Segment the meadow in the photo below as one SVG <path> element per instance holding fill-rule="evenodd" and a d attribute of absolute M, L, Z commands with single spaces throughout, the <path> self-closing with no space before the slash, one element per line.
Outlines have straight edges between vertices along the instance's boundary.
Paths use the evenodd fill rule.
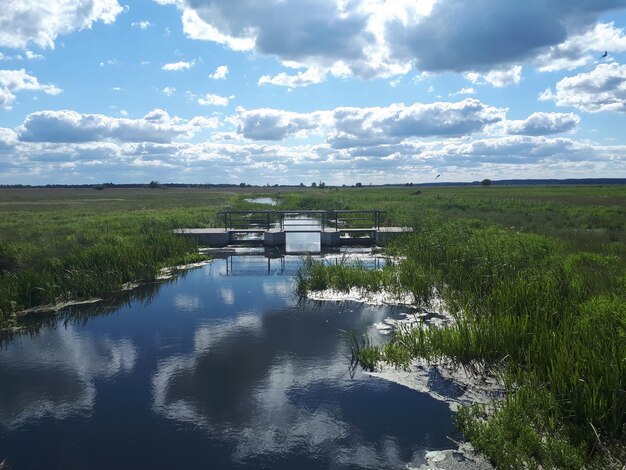
<path fill-rule="evenodd" d="M 461 410 L 458 424 L 468 438 L 500 468 L 538 467 L 575 468 L 590 466 L 622 468 L 624 460 L 626 393 L 626 186 L 549 186 L 491 187 L 431 187 L 290 189 L 258 188 L 17 189 L 0 189 L 0 326 L 14 326 L 19 320 L 15 313 L 38 305 L 106 296 L 119 291 L 126 282 L 153 281 L 162 267 L 199 259 L 194 245 L 171 234 L 173 228 L 220 226 L 216 213 L 223 208 L 263 208 L 243 201 L 251 195 L 268 195 L 279 200 L 278 209 L 386 209 L 385 224 L 415 227 L 415 232 L 387 248 L 388 253 L 403 260 L 395 266 L 372 272 L 353 266 L 327 266 L 311 260 L 304 262 L 299 277 L 299 290 L 346 289 L 357 286 L 370 290 L 391 289 L 412 292 L 417 303 L 426 306 L 434 295 L 441 296 L 456 320 L 453 325 L 439 329 L 400 330 L 385 345 L 361 349 L 359 359 L 362 368 L 374 369 L 383 363 L 402 368 L 417 358 L 449 361 L 469 369 L 488 369 L 504 378 L 510 393 L 493 407 L 472 406 Z"/>

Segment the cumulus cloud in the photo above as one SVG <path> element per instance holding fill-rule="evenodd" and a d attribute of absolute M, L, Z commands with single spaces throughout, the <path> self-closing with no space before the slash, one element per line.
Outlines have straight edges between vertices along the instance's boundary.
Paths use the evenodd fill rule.
<path fill-rule="evenodd" d="M 407 72 L 411 65 L 392 63 L 389 59 L 380 24 L 381 19 L 388 17 L 391 11 L 418 10 L 422 8 L 402 0 L 394 0 L 392 7 L 381 2 L 342 1 L 332 0 L 261 0 L 244 4 L 215 0 L 202 0 L 191 3 L 174 0 L 161 0 L 160 3 L 172 3 L 182 9 L 183 30 L 192 39 L 213 41 L 239 51 L 254 51 L 260 54 L 271 56 L 292 67 L 318 67 L 326 70 L 343 69 L 354 75 L 365 77 L 390 75 Z"/>
<path fill-rule="evenodd" d="M 456 103 L 440 102 L 428 104 L 416 103 L 412 105 L 396 104 L 382 108 L 339 108 L 334 111 L 335 130 L 327 136 L 327 140 L 334 148 L 348 148 L 366 142 L 370 145 L 397 142 L 407 138 L 420 138 L 440 136 L 446 137 L 467 135 L 483 130 L 487 125 L 502 121 L 505 116 L 505 110 L 483 104 L 478 99 L 468 99 Z"/>
<path fill-rule="evenodd" d="M 203 98 L 198 98 L 198 104 L 205 106 L 227 106 L 229 103 L 229 97 L 224 97 L 214 94 L 209 93 Z"/>
<path fill-rule="evenodd" d="M 554 92 L 550 88 L 539 95 L 539 99 L 543 101 L 552 100 L 559 106 L 571 106 L 584 111 L 591 112 L 611 111 L 618 112 L 626 112 L 626 66 L 614 62 L 598 65 L 593 71 L 576 75 L 571 77 L 566 77 L 559 81 Z"/>
<path fill-rule="evenodd" d="M 35 53 L 29 50 L 26 50 L 24 54 L 25 54 L 25 57 L 29 60 L 43 60 L 45 57 L 43 55 Z"/>
<path fill-rule="evenodd" d="M 369 108 L 343 107 L 330 111 L 317 111 L 310 113 L 296 113 L 273 109 L 260 109 L 248 111 L 242 108 L 237 109 L 237 132 L 245 138 L 253 140 L 280 140 L 294 136 L 307 136 L 315 130 L 320 134 L 326 133 L 326 140 L 333 148 L 340 148 L 398 142 L 408 138 L 419 138 L 439 136 L 454 136 L 465 135 L 480 131 L 486 126 L 504 120 L 505 110 L 485 105 L 476 99 L 466 99 L 457 103 L 441 102 L 429 104 L 415 103 L 409 106 L 402 104 L 393 104 L 387 107 L 373 107 Z"/>
<path fill-rule="evenodd" d="M 78 30 L 91 28 L 94 22 L 101 21 L 106 24 L 114 22 L 118 14 L 123 11 L 117 0 L 58 0 L 54 1 L 40 0 L 31 0 L 27 1 L 14 1 L 4 2 L 0 11 L 0 46 L 15 48 L 24 48 L 30 43 L 46 48 L 54 48 L 54 42 L 57 36 Z"/>
<path fill-rule="evenodd" d="M 273 109 L 257 109 L 248 111 L 238 106 L 236 123 L 237 125 L 237 132 L 245 138 L 252 140 L 263 140 L 278 141 L 297 134 L 303 135 L 308 131 L 314 130 L 320 126 L 320 119 L 325 113 L 321 112 L 317 112 L 306 114 Z"/>
<path fill-rule="evenodd" d="M 582 153 L 586 151 L 593 151 L 593 147 L 565 138 L 549 138 L 541 136 L 507 136 L 507 137 L 480 139 L 466 143 L 455 142 L 446 144 L 440 153 L 448 163 L 470 164 L 487 163 L 517 164 L 528 163 L 537 163 L 544 159 L 549 158 L 567 161 L 582 157 Z"/>
<path fill-rule="evenodd" d="M 176 142 L 165 143 L 141 142 L 32 143 L 19 141 L 13 150 L 6 150 L 11 167 L 0 168 L 0 182 L 11 181 L 19 174 L 22 181 L 38 182 L 44 173 L 48 181 L 62 181 L 71 165 L 72 171 L 84 181 L 92 177 L 101 182 L 103 178 L 126 182 L 133 182 L 156 178 L 163 181 L 213 182 L 296 183 L 322 179 L 329 184 L 352 184 L 356 181 L 371 181 L 375 183 L 425 181 L 424 175 L 436 170 L 452 180 L 475 180 L 485 173 L 501 178 L 528 177 L 563 177 L 565 166 L 568 176 L 586 176 L 591 173 L 607 177 L 626 170 L 626 146 L 602 146 L 583 143 L 567 138 L 516 135 L 496 138 L 453 138 L 393 144 L 377 144 L 341 149 L 325 144 L 286 145 L 264 143 Z"/>
<path fill-rule="evenodd" d="M 413 23 L 402 24 L 398 22 L 388 25 L 387 36 L 397 57 L 408 59 L 415 58 L 419 69 L 433 71 L 454 71 L 458 72 L 491 70 L 500 66 L 532 58 L 547 48 L 565 42 L 568 36 L 576 34 L 594 24 L 598 16 L 606 11 L 624 6 L 620 0 L 606 0 L 591 2 L 584 0 L 552 0 L 510 3 L 497 0 L 478 0 L 471 2 L 463 0 L 438 0 L 426 20 Z"/>
<path fill-rule="evenodd" d="M 514 178 L 522 174 L 526 177 L 583 177 L 591 174 L 607 177 L 626 171 L 626 146 L 604 146 L 578 142 L 570 138 L 554 138 L 547 136 L 512 135 L 494 138 L 468 136 L 413 140 L 407 139 L 397 143 L 368 142 L 364 139 L 348 147 L 336 148 L 327 143 L 290 145 L 268 142 L 220 142 L 213 140 L 195 143 L 187 141 L 157 142 L 136 142 L 113 140 L 86 142 L 23 142 L 15 139 L 15 133 L 0 131 L 0 141 L 5 141 L 5 148 L 0 150 L 7 158 L 0 159 L 0 182 L 22 181 L 32 183 L 67 181 L 68 170 L 81 180 L 132 182 L 156 179 L 161 181 L 238 183 L 245 181 L 256 183 L 297 183 L 322 179 L 329 184 L 353 184 L 357 181 L 370 181 L 374 183 L 425 181 L 424 174 L 444 173 L 449 180 L 477 180 L 487 172 L 491 177 Z M 283 134 L 295 135 L 300 132 L 310 135 L 318 131 L 314 122 L 292 120 Z M 153 118 L 162 119 L 157 112 Z"/>
<path fill-rule="evenodd" d="M 560 133 L 570 131 L 576 128 L 580 121 L 580 117 L 573 113 L 555 113 L 535 112 L 524 120 L 511 120 L 506 123 L 507 134 L 539 136 L 540 135 L 546 135 Z"/>
<path fill-rule="evenodd" d="M 155 109 L 140 119 L 116 118 L 99 114 L 81 114 L 72 110 L 50 111 L 42 111 L 29 114 L 22 125 L 17 130 L 19 140 L 23 142 L 36 142 L 69 143 L 102 141 L 141 142 L 168 142 L 177 137 L 184 138 L 189 138 L 204 127 L 213 127 L 212 122 L 202 118 L 197 118 L 187 121 L 177 117 L 171 117 L 165 110 Z"/>
<path fill-rule="evenodd" d="M 187 70 L 194 66 L 195 64 L 195 60 L 191 61 L 181 61 L 173 63 L 168 63 L 164 65 L 163 64 L 162 70 L 167 71 L 176 71 Z"/>
<path fill-rule="evenodd" d="M 52 96 L 60 94 L 62 90 L 54 85 L 50 84 L 40 84 L 37 78 L 26 73 L 24 69 L 18 70 L 0 70 L 0 108 L 11 109 L 13 103 L 16 97 L 15 93 L 22 91 L 41 91 Z"/>
<path fill-rule="evenodd" d="M 15 132 L 11 129 L 5 128 L 0 128 L 0 151 L 1 151 L 13 148 L 17 142 L 17 136 Z"/>
<path fill-rule="evenodd" d="M 514 5 L 496 0 L 426 0 L 417 2 L 412 0 L 260 0 L 253 2 L 230 2 L 223 0 L 156 0 L 162 4 L 175 4 L 181 11 L 184 32 L 190 38 L 215 42 L 237 51 L 251 51 L 276 58 L 285 66 L 304 69 L 294 75 L 262 76 L 260 83 L 293 87 L 319 83 L 327 74 L 336 72 L 366 78 L 405 75 L 414 66 L 421 71 L 438 72 L 472 72 L 484 75 L 493 70 L 501 72 L 508 67 L 543 56 L 554 56 L 554 48 L 572 49 L 570 43 L 601 36 L 605 42 L 616 36 L 603 29 L 594 30 L 597 20 L 603 13 L 623 6 L 622 0 L 603 0 L 592 2 L 585 0 L 554 0 L 518 2 Z M 486 83 L 518 83 L 520 74 L 507 77 L 484 79 Z"/>
<path fill-rule="evenodd" d="M 482 85 L 488 84 L 493 86 L 499 88 L 514 84 L 518 84 L 522 78 L 522 66 L 516 65 L 510 68 L 493 70 L 485 74 L 481 74 L 476 72 L 470 72 L 465 75 L 466 79 L 475 84 Z"/>
<path fill-rule="evenodd" d="M 626 51 L 626 36 L 623 29 L 617 28 L 612 23 L 599 23 L 581 34 L 572 36 L 562 43 L 551 47 L 534 60 L 534 64 L 541 72 L 549 72 L 580 67 L 598 59 L 601 53 L 609 50 L 613 53 Z"/>
<path fill-rule="evenodd" d="M 226 79 L 227 73 L 228 75 L 229 70 L 227 65 L 222 65 L 217 67 L 214 73 L 209 75 L 209 78 L 216 79 L 214 80 Z"/>
<path fill-rule="evenodd" d="M 305 87 L 314 84 L 318 84 L 324 81 L 326 77 L 326 73 L 321 71 L 316 67 L 312 67 L 303 72 L 301 71 L 294 75 L 289 75 L 283 72 L 273 77 L 266 75 L 261 76 L 258 81 L 258 85 L 264 85 L 268 84 L 272 85 L 288 87 L 288 88 Z"/>
<path fill-rule="evenodd" d="M 166 86 L 161 90 L 164 95 L 169 96 L 173 96 L 176 92 L 176 88 L 168 86 Z"/>

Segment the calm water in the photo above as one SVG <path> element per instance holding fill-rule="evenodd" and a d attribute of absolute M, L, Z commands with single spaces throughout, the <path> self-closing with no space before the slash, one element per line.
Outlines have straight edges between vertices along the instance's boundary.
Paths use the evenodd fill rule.
<path fill-rule="evenodd" d="M 447 436 L 455 436 L 448 406 L 416 391 L 359 373 L 350 378 L 347 345 L 341 330 L 365 332 L 376 337 L 373 324 L 388 316 L 398 316 L 402 310 L 349 303 L 299 304 L 293 293 L 293 275 L 300 261 L 297 256 L 231 256 L 214 262 L 160 287 L 148 300 L 131 300 L 107 313 L 82 316 L 80 321 L 58 318 L 34 337 L 22 336 L 6 344 L 0 352 L 0 461 L 5 458 L 12 468 L 405 468 L 407 464 L 420 465 L 425 451 L 451 447 Z"/>
<path fill-rule="evenodd" d="M 273 206 L 279 204 L 277 203 L 279 202 L 272 198 L 268 197 L 260 197 L 256 198 L 250 198 L 244 199 L 246 202 L 262 204 L 271 205 Z"/>

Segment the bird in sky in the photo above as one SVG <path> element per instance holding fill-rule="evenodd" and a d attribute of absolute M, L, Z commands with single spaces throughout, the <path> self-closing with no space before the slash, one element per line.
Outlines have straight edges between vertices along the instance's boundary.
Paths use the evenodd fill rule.
<path fill-rule="evenodd" d="M 439 173 L 435 178 L 435 180 L 441 176 Z"/>
<path fill-rule="evenodd" d="M 605 50 L 603 55 L 599 58 L 601 59 L 606 58 L 608 55 L 608 51 Z"/>

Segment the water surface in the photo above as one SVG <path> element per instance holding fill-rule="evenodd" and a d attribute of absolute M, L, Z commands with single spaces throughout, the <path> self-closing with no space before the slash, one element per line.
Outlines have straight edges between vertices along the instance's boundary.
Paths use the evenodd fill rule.
<path fill-rule="evenodd" d="M 247 202 L 261 204 L 271 205 L 273 206 L 278 204 L 278 201 L 272 198 L 268 197 L 258 197 L 256 198 L 249 198 L 243 199 Z"/>
<path fill-rule="evenodd" d="M 377 337 L 372 324 L 407 311 L 352 303 L 299 303 L 294 294 L 293 275 L 301 259 L 297 256 L 269 254 L 225 257 L 161 287 L 145 299 L 130 300 L 104 315 L 82 315 L 78 321 L 62 314 L 34 337 L 21 336 L 6 343 L 0 355 L 0 461 L 5 458 L 13 468 L 398 468 L 422 464 L 425 451 L 451 447 L 447 436 L 455 436 L 449 406 L 419 392 L 359 373 L 350 378 L 347 342 L 342 331 L 358 331 Z"/>

